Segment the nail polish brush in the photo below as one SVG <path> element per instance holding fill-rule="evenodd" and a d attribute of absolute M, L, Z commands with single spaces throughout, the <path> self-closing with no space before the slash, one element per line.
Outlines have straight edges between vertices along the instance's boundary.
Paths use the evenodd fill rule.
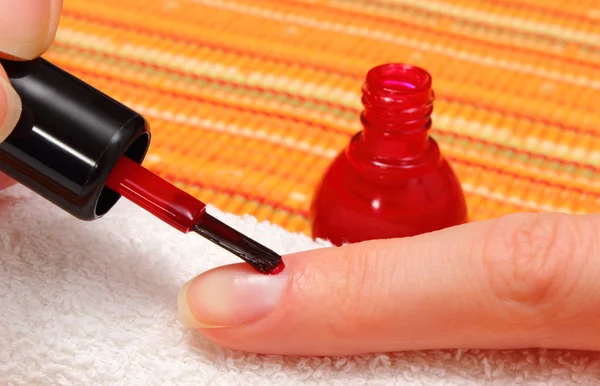
<path fill-rule="evenodd" d="M 261 273 L 276 274 L 284 268 L 281 256 L 208 214 L 204 203 L 141 166 L 150 145 L 151 136 L 149 124 L 141 115 L 43 58 L 23 62 L 0 60 L 13 86 L 22 100 L 22 114 L 16 127 L 6 140 L 0 144 L 0 171 L 80 220 L 89 221 L 100 219 L 113 208 L 120 198 L 124 197 L 183 233 L 195 232 L 240 258 Z"/>

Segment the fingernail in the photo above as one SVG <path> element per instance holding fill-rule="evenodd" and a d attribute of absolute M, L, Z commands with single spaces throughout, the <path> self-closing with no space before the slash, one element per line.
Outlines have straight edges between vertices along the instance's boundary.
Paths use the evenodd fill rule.
<path fill-rule="evenodd" d="M 254 322 L 269 314 L 279 303 L 287 284 L 287 275 L 285 271 L 275 275 L 266 275 L 257 273 L 247 266 L 241 265 L 233 265 L 215 269 L 202 274 L 185 284 L 180 290 L 178 302 L 180 320 L 186 327 L 200 328 L 216 328 L 235 327 Z"/>
<path fill-rule="evenodd" d="M 6 78 L 0 77 L 0 91 L 3 95 L 0 94 L 0 104 L 4 105 L 6 109 L 4 114 L 0 114 L 0 143 L 4 141 L 10 134 L 15 127 L 21 115 L 22 104 L 20 98 L 10 83 Z M 0 111 L 5 110 L 0 108 Z"/>
<path fill-rule="evenodd" d="M 57 14 L 59 14 L 61 9 L 61 2 L 54 0 L 49 1 L 29 0 L 9 0 L 8 4 L 2 7 L 10 9 L 10 12 L 0 12 L 0 50 L 5 53 L 13 57 L 24 59 L 32 59 L 40 55 L 47 49 L 50 42 L 56 31 L 58 20 Z"/>

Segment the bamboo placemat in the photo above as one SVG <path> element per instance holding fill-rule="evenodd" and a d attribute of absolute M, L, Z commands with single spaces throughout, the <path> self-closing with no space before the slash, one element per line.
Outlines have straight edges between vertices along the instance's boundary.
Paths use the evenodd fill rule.
<path fill-rule="evenodd" d="M 387 62 L 402 62 L 422 66 L 432 73 L 437 97 L 433 134 L 458 174 L 467 196 L 471 220 L 479 220 L 519 211 L 600 212 L 600 6 L 593 1 L 503 0 L 372 0 L 67 0 L 56 41 L 46 57 L 145 115 L 152 125 L 153 143 L 145 165 L 197 197 L 224 210 L 238 214 L 247 213 L 279 224 L 292 231 L 310 232 L 306 218 L 312 192 L 323 171 L 353 133 L 359 130 L 360 86 L 369 68 Z"/>

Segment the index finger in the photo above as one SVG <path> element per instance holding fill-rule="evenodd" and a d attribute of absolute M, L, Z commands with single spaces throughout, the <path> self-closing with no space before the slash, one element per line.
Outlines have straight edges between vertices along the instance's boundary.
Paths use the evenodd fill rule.
<path fill-rule="evenodd" d="M 473 348 L 512 348 L 535 347 L 583 349 L 600 349 L 600 329 L 595 321 L 600 315 L 600 215 L 574 216 L 559 214 L 520 214 L 483 222 L 473 223 L 411 238 L 373 241 L 336 248 L 321 249 L 284 257 L 287 269 L 275 276 L 258 275 L 243 265 L 221 267 L 200 275 L 182 290 L 182 320 L 197 328 L 212 341 L 227 347 L 253 352 L 298 355 L 350 355 L 373 352 L 430 349 Z"/>

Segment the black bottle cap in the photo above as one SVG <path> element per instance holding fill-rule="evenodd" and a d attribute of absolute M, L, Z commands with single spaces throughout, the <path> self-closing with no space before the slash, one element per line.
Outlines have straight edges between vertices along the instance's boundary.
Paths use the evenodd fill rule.
<path fill-rule="evenodd" d="M 0 60 L 13 86 L 21 97 L 23 108 L 21 117 L 15 129 L 0 146 L 0 171 L 79 219 L 94 220 L 106 214 L 119 200 L 120 195 L 105 187 L 105 183 L 116 163 L 124 155 L 139 163 L 143 161 L 150 144 L 150 129 L 144 118 L 132 110 L 44 59 L 39 59 L 23 62 Z"/>

